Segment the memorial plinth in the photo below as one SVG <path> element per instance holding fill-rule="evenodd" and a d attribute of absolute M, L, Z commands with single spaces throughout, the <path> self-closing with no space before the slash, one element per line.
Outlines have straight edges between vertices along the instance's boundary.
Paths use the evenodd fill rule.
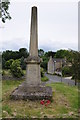
<path fill-rule="evenodd" d="M 11 97 L 12 99 L 17 100 L 28 100 L 26 99 L 31 100 L 41 100 L 46 99 L 51 100 L 52 98 L 52 91 L 51 87 L 46 86 L 48 87 L 46 87 L 42 85 L 32 86 L 34 85 L 29 86 L 25 83 L 27 82 L 22 83 L 18 88 L 17 88 L 12 92 Z"/>
<path fill-rule="evenodd" d="M 32 100 L 36 100 L 49 99 L 49 101 L 52 97 L 52 91 L 51 87 L 47 87 L 42 84 L 41 81 L 40 66 L 40 59 L 38 55 L 38 35 L 37 20 L 37 7 L 33 6 L 35 7 L 32 7 L 31 16 L 31 22 L 30 37 L 30 41 L 29 56 L 26 60 L 26 81 L 22 83 L 19 87 L 14 90 L 11 95 L 11 98 L 16 100 L 21 99 L 25 100 L 29 99 Z"/>

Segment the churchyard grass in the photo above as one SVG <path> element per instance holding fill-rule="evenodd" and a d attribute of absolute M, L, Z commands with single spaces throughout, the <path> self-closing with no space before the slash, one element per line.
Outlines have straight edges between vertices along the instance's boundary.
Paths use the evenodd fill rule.
<path fill-rule="evenodd" d="M 41 77 L 41 81 L 44 82 L 48 81 L 49 80 L 46 76 L 42 76 L 44 77 Z"/>
<path fill-rule="evenodd" d="M 2 81 L 0 79 L 0 119 L 2 116 L 2 102 L 1 104 L 2 98 Z"/>
<path fill-rule="evenodd" d="M 47 86 L 51 86 L 53 91 L 53 102 L 52 100 L 51 104 L 47 105 L 48 106 L 42 105 L 41 106 L 40 101 L 28 101 L 30 100 L 26 101 L 20 100 L 19 101 L 11 100 L 10 97 L 11 92 L 20 84 L 24 81 L 22 80 L 3 80 L 2 83 L 3 83 L 2 86 L 2 114 L 3 118 L 8 117 L 8 118 L 10 117 L 14 117 L 18 118 L 23 117 L 27 118 L 28 117 L 35 118 L 33 117 L 42 118 L 47 117 L 51 118 L 55 117 L 56 118 L 73 118 L 78 116 L 78 112 L 77 114 L 78 108 L 78 88 L 75 86 L 69 86 L 62 83 L 47 84 Z"/>
<path fill-rule="evenodd" d="M 7 76 L 11 75 L 10 70 L 11 69 L 5 69 L 7 70 L 2 70 L 3 75 L 9 75 Z"/>

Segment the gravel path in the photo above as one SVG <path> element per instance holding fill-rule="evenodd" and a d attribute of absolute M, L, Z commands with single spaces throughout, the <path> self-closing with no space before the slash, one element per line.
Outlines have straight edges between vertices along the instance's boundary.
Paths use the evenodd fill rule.
<path fill-rule="evenodd" d="M 45 83 L 48 83 L 59 82 L 63 81 L 62 82 L 67 84 L 70 85 L 75 86 L 75 81 L 70 79 L 71 78 L 62 78 L 58 76 L 54 75 L 46 74 L 45 72 L 45 77 L 46 75 L 49 79 L 50 80 Z"/>

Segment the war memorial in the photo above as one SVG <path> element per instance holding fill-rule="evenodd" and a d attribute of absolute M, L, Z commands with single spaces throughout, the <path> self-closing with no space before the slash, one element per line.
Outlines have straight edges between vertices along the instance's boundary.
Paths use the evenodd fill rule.
<path fill-rule="evenodd" d="M 33 6 L 35 7 L 32 7 L 31 12 L 31 21 L 30 36 L 30 41 L 29 52 L 29 56 L 26 60 L 26 80 L 13 91 L 11 95 L 11 99 L 18 100 L 22 99 L 25 100 L 29 99 L 30 100 L 38 100 L 47 99 L 51 100 L 52 98 L 52 88 L 48 86 L 43 85 L 43 83 L 41 81 L 40 67 L 40 63 L 41 61 L 38 55 L 38 28 L 37 13 L 37 7 Z"/>

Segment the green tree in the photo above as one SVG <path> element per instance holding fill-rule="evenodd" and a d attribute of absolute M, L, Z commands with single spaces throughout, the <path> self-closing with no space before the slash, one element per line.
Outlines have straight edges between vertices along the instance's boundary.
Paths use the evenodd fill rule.
<path fill-rule="evenodd" d="M 55 56 L 56 52 L 50 51 L 49 51 L 45 53 L 45 56 L 48 57 L 52 56 L 53 58 Z"/>
<path fill-rule="evenodd" d="M 66 51 L 68 50 L 64 50 L 60 49 L 62 50 L 58 50 L 55 55 L 56 58 L 64 58 L 66 54 Z"/>
<path fill-rule="evenodd" d="M 24 58 L 27 58 L 29 54 L 26 48 L 20 48 L 19 51 L 19 57 L 20 59 L 23 55 Z"/>
<path fill-rule="evenodd" d="M 38 52 L 39 57 L 42 57 L 44 54 L 44 50 L 43 49 L 39 49 Z"/>
<path fill-rule="evenodd" d="M 24 60 L 24 59 L 23 55 L 20 60 L 21 63 L 20 63 L 22 70 L 26 70 L 26 64 Z"/>
<path fill-rule="evenodd" d="M 14 60 L 12 59 L 9 60 L 5 62 L 5 67 L 6 69 L 10 69 L 11 65 Z"/>
<path fill-rule="evenodd" d="M 27 58 L 29 54 L 26 48 L 20 48 L 19 51 L 15 51 L 9 50 L 3 51 L 2 55 L 2 59 L 3 57 L 7 62 L 7 60 L 14 59 L 14 60 L 19 59 L 23 56 L 25 58 Z"/>
<path fill-rule="evenodd" d="M 40 69 L 41 75 L 41 77 L 44 77 L 44 69 L 42 68 Z"/>
<path fill-rule="evenodd" d="M 19 52 L 18 51 L 6 50 L 7 51 L 3 51 L 2 55 L 2 59 L 3 57 L 6 61 L 12 59 L 16 60 L 14 59 L 19 59 Z"/>
<path fill-rule="evenodd" d="M 71 67 L 67 66 L 64 66 L 62 69 L 62 75 L 65 76 L 71 76 L 72 74 Z"/>
<path fill-rule="evenodd" d="M 74 51 L 73 50 L 73 54 L 72 65 L 72 69 L 73 77 L 75 80 L 75 86 L 77 84 L 77 80 L 80 81 L 80 52 Z"/>
<path fill-rule="evenodd" d="M 55 55 L 55 58 L 66 58 L 67 63 L 68 62 L 72 62 L 73 54 L 72 50 L 64 50 L 60 49 L 62 50 L 58 50 Z"/>
<path fill-rule="evenodd" d="M 13 76 L 19 78 L 23 76 L 23 72 L 20 66 L 20 60 L 14 60 L 11 65 L 11 69 L 10 70 Z"/>
<path fill-rule="evenodd" d="M 3 57 L 2 59 L 2 69 L 5 69 L 5 65 L 6 61 Z"/>
<path fill-rule="evenodd" d="M 1 1 L 0 4 L 0 18 L 1 18 L 3 23 L 5 23 L 6 19 L 9 19 L 10 21 L 11 17 L 8 11 L 10 3 L 9 0 L 4 0 L 6 1 Z"/>
<path fill-rule="evenodd" d="M 46 70 L 47 70 L 47 66 L 49 58 L 50 57 L 46 57 L 45 54 L 42 58 L 43 61 L 41 62 L 40 66 Z"/>
<path fill-rule="evenodd" d="M 43 61 L 41 62 L 40 66 L 46 70 L 47 70 L 47 66 L 48 62 L 50 56 L 54 57 L 54 56 L 56 52 L 50 51 L 46 52 L 45 52 L 43 56 L 41 56 L 41 57 Z"/>

